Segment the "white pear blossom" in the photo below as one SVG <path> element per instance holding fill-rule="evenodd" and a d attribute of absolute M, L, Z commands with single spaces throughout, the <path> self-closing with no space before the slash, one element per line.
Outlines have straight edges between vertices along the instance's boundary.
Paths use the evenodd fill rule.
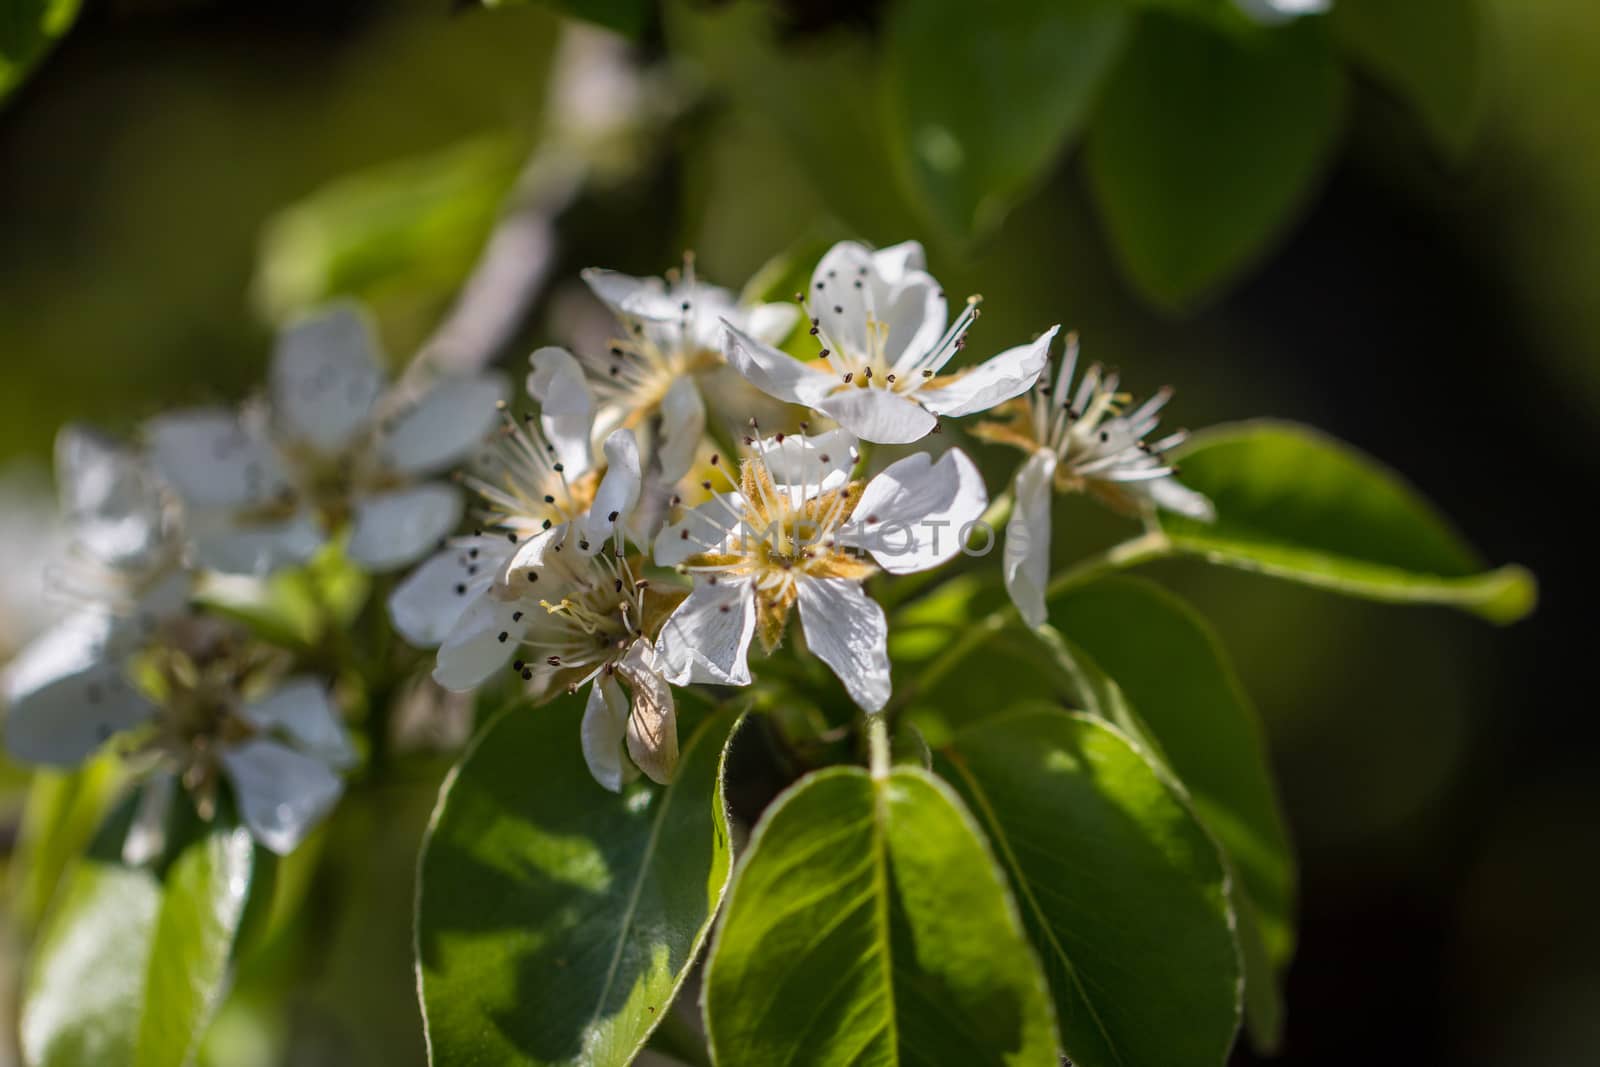
<path fill-rule="evenodd" d="M 516 552 L 505 582 L 472 605 L 440 649 L 433 679 L 452 692 L 473 689 L 509 664 L 539 698 L 592 683 L 581 733 L 583 753 L 597 781 L 615 792 L 642 771 L 656 782 L 670 781 L 678 756 L 674 698 L 660 670 L 653 642 L 666 615 L 683 599 L 680 591 L 655 589 L 613 541 L 594 555 L 575 550 L 580 528 L 576 523 L 551 528 L 533 537 Z"/>
<path fill-rule="evenodd" d="M 1032 343 L 1006 350 L 984 362 L 945 376 L 940 372 L 964 345 L 966 332 L 979 315 L 977 298 L 970 298 L 954 323 L 949 323 L 944 290 L 926 271 L 922 246 L 910 241 L 874 252 L 855 242 L 836 243 L 815 267 L 806 300 L 813 332 L 822 346 L 817 361 L 798 361 L 729 320 L 725 340 L 727 361 L 755 386 L 779 399 L 813 408 L 863 440 L 894 444 L 915 442 L 934 430 L 939 416 L 957 417 L 982 412 L 1031 388 L 1044 366 L 1055 327 Z"/>
<path fill-rule="evenodd" d="M 73 606 L 70 613 L 24 648 L 8 666 L 3 680 L 7 715 L 5 739 L 8 750 L 23 762 L 71 765 L 109 736 L 147 716 L 149 701 L 130 684 L 128 658 L 161 626 L 185 612 L 192 582 L 182 565 L 172 512 L 152 471 L 137 453 L 92 431 L 69 425 L 58 434 L 56 445 L 57 483 L 69 542 L 65 564 L 44 574 L 46 590 Z"/>
<path fill-rule="evenodd" d="M 1020 448 L 1029 454 L 1014 480 L 1015 505 L 1006 529 L 1004 576 L 1009 594 L 1029 626 L 1041 626 L 1046 620 L 1045 594 L 1050 571 L 1051 503 L 1055 492 L 1088 492 L 1120 511 L 1139 514 L 1158 507 L 1207 522 L 1215 518 L 1212 504 L 1202 495 L 1182 485 L 1163 453 L 1182 443 L 1186 435 L 1182 430 L 1150 443 L 1144 439 L 1157 429 L 1159 413 L 1172 397 L 1168 388 L 1135 407 L 1130 395 L 1118 392 L 1119 376 L 1094 363 L 1072 390 L 1078 355 L 1076 335 L 1068 338 L 1065 355 L 1053 387 L 1043 379 L 1030 396 L 1009 404 L 1009 421 L 979 424 L 975 435 Z"/>
<path fill-rule="evenodd" d="M 321 685 L 299 680 L 246 700 L 233 685 L 239 653 L 233 629 L 188 612 L 192 575 L 184 566 L 172 509 L 143 457 L 89 431 L 69 426 L 57 437 L 58 482 L 72 542 L 68 564 L 52 584 L 80 607 L 22 651 L 4 672 L 7 750 L 23 762 L 59 766 L 79 764 L 114 736 L 125 736 L 153 771 L 125 852 L 136 863 L 153 855 L 176 776 L 211 803 L 219 775 L 231 781 L 241 815 L 259 841 L 278 852 L 288 852 L 336 800 L 342 787 L 335 770 L 354 758 Z M 153 674 L 159 685 L 140 685 L 134 679 Z"/>
<path fill-rule="evenodd" d="M 755 634 L 770 653 L 781 641 L 791 609 L 797 607 L 808 647 L 833 670 L 862 709 L 876 713 L 891 695 L 886 622 L 882 609 L 863 592 L 862 582 L 879 569 L 899 575 L 929 569 L 952 558 L 988 503 L 981 476 L 966 454 L 952 448 L 936 461 L 927 453 L 915 453 L 890 465 L 863 487 L 849 478 L 857 457 L 856 439 L 842 428 L 811 437 L 778 435 L 769 439 L 749 438 L 736 484 L 690 510 L 658 534 L 653 559 L 659 566 L 677 566 L 695 578 L 693 592 L 664 624 L 656 648 L 662 671 L 672 683 L 750 684 L 747 650 Z"/>
<path fill-rule="evenodd" d="M 701 379 L 723 366 L 722 323 L 728 321 L 763 343 L 779 343 L 794 328 L 799 310 L 786 303 L 743 305 L 733 292 L 698 280 L 690 257 L 680 272 L 671 272 L 666 279 L 639 278 L 595 267 L 582 272 L 585 282 L 616 316 L 623 335 L 612 341 L 605 353 L 588 360 L 599 401 L 595 430 L 602 436 L 621 426 L 638 432 L 647 455 L 657 458 L 661 482 L 673 484 L 688 471 L 705 430 L 707 414 Z"/>
<path fill-rule="evenodd" d="M 526 388 L 540 406 L 540 415 L 518 422 L 501 407 L 502 429 L 462 482 L 479 497 L 478 528 L 469 536 L 452 538 L 400 584 L 389 599 L 390 616 L 401 636 L 420 649 L 446 644 L 462 619 L 481 600 L 505 584 L 507 569 L 520 544 L 554 527 L 572 525 L 575 552 L 594 555 L 622 529 L 640 494 L 640 455 L 631 430 L 613 430 L 596 456 L 591 446 L 595 405 L 580 364 L 565 350 L 548 346 L 533 353 Z"/>
<path fill-rule="evenodd" d="M 213 818 L 218 808 L 220 786 L 226 781 L 239 818 L 261 845 L 282 856 L 292 852 L 337 803 L 345 787 L 341 774 L 357 760 L 325 682 L 307 675 L 276 679 L 271 656 L 243 641 L 230 625 L 198 615 L 166 632 L 164 642 L 148 651 L 146 661 L 158 680 L 145 717 L 129 736 L 129 761 L 145 768 L 144 792 L 124 846 L 124 859 L 139 864 L 161 853 L 166 817 L 178 784 L 189 792 L 202 818 Z"/>
<path fill-rule="evenodd" d="M 418 396 L 387 388 L 371 325 L 352 305 L 337 305 L 288 327 L 280 336 L 272 363 L 269 407 L 235 411 L 191 408 L 152 420 L 147 431 L 157 467 L 186 503 L 186 524 L 198 563 L 223 572 L 261 574 L 308 559 L 328 538 L 348 527 L 347 553 L 356 563 L 380 572 L 413 563 L 458 524 L 461 495 L 448 484 L 428 479 L 466 457 L 494 425 L 504 383 L 490 374 L 439 379 Z"/>

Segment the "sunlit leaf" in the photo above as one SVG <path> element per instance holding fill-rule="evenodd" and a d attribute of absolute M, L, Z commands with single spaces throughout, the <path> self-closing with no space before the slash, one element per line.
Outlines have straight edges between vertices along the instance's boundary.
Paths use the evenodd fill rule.
<path fill-rule="evenodd" d="M 279 211 L 265 225 L 253 285 L 256 302 L 268 317 L 280 321 L 340 295 L 375 301 L 398 295 L 413 299 L 442 299 L 465 277 L 498 216 L 525 151 L 514 137 L 471 140 L 425 157 L 401 160 L 340 178 Z"/>
<path fill-rule="evenodd" d="M 1114 62 L 1133 22 L 1125 0 L 1021 0 L 988 6 L 979 19 L 966 4 L 912 1 L 893 4 L 886 32 L 883 84 L 891 133 L 912 191 L 944 231 L 959 239 L 979 238 L 999 224 L 1012 204 L 1038 184 L 1086 119 L 1096 92 Z"/>
<path fill-rule="evenodd" d="M 1483 67 L 1481 14 L 1477 0 L 1341 0 L 1333 6 L 1331 24 L 1338 41 L 1365 70 L 1401 97 L 1413 109 L 1442 150 L 1451 155 L 1460 155 L 1469 147 L 1481 116 Z"/>
<path fill-rule="evenodd" d="M 131 1067 L 183 1067 L 191 1060 L 223 990 L 234 940 L 246 909 L 258 852 L 246 829 L 220 821 L 189 835 L 162 868 L 129 866 L 120 854 L 133 809 L 131 797 L 105 825 L 84 859 L 71 870 L 41 934 L 25 989 L 20 1038 L 29 1061 L 37 1067 L 82 1067 L 86 1064 L 125 1064 Z"/>
<path fill-rule="evenodd" d="M 433 1063 L 603 1066 L 629 1064 L 674 999 L 725 890 L 730 868 L 728 824 L 721 786 L 721 767 L 732 714 L 714 714 L 683 739 L 675 779 L 667 788 L 641 778 L 614 795 L 592 780 L 579 744 L 583 699 L 569 698 L 545 707 L 513 706 L 487 725 L 441 792 L 420 866 L 417 918 L 420 987 Z"/>
<path fill-rule="evenodd" d="M 1141 19 L 1134 38 L 1108 83 L 1086 140 L 1086 162 L 1091 187 L 1114 251 L 1129 279 L 1149 300 L 1172 308 L 1191 304 L 1244 271 L 1279 237 L 1307 198 L 1335 144 L 1345 86 L 1321 20 L 1304 20 L 1282 27 L 1242 34 L 1220 32 L 1198 21 L 1152 12 Z"/>
<path fill-rule="evenodd" d="M 1095 718 L 1043 706 L 1025 707 L 972 724 L 955 735 L 935 765 L 961 790 L 1006 866 L 1034 946 L 1038 949 L 1055 999 L 1065 1053 L 1077 1067 L 1215 1067 L 1225 1059 L 1238 1026 L 1240 973 L 1226 892 L 1226 878 L 1216 847 L 1175 790 L 1123 735 Z"/>
<path fill-rule="evenodd" d="M 947 785 L 921 769 L 901 766 L 877 782 L 859 767 L 836 767 L 809 776 L 768 809 L 742 862 L 706 970 L 705 1007 L 714 1058 L 723 1065 L 786 1064 L 795 1067 L 860 1063 L 904 1063 L 1057 1067 L 1059 1060 L 1047 993 L 1000 872 L 977 826 Z"/>
<path fill-rule="evenodd" d="M 1217 521 L 1209 524 L 1163 513 L 1160 523 L 1178 549 L 1221 563 L 1380 601 L 1451 604 L 1501 624 L 1515 621 L 1532 610 L 1537 596 L 1534 578 L 1514 564 L 1491 571 L 1430 504 L 1396 474 L 1356 450 L 1309 429 L 1288 423 L 1257 421 L 1218 427 L 1195 436 L 1177 455 L 1184 483 L 1209 497 L 1217 508 Z"/>

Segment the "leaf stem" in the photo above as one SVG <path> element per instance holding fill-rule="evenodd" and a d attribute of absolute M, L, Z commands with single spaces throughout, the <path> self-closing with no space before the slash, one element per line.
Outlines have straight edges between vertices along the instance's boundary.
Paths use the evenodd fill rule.
<path fill-rule="evenodd" d="M 867 724 L 869 751 L 869 768 L 871 776 L 874 780 L 881 781 L 888 777 L 890 768 L 890 748 L 886 713 L 881 711 L 867 715 Z"/>

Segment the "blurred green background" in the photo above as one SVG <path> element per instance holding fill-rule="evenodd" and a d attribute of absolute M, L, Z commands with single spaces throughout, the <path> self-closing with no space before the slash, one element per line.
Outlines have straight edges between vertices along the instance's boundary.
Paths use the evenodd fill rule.
<path fill-rule="evenodd" d="M 885 34 L 886 4 L 670 4 L 629 57 L 657 78 L 627 93 L 606 80 L 601 51 L 569 51 L 562 91 L 549 89 L 564 20 L 540 6 L 450 10 L 446 2 L 89 2 L 75 27 L 0 112 L 0 657 L 41 624 L 40 576 L 52 553 L 48 459 L 55 428 L 70 417 L 125 431 L 166 405 L 241 398 L 263 375 L 274 316 L 340 290 L 374 302 L 395 361 L 409 358 L 447 308 L 533 145 L 555 143 L 586 179 L 557 221 L 553 277 L 509 351 L 586 335 L 593 313 L 574 280 L 587 264 L 655 274 L 694 249 L 702 275 L 736 287 L 777 250 L 841 234 L 928 242 L 933 271 L 952 292 L 982 291 L 986 314 L 971 342 L 984 354 L 1059 321 L 1081 331 L 1086 355 L 1118 364 L 1131 388 L 1179 387 L 1171 418 L 1192 427 L 1265 413 L 1313 423 L 1393 464 L 1442 507 L 1494 563 L 1521 561 L 1540 575 L 1543 601 L 1535 618 L 1503 632 L 1443 611 L 1365 604 L 1183 562 L 1157 571 L 1217 623 L 1263 716 L 1304 870 L 1302 945 L 1289 976 L 1285 1063 L 1387 1062 L 1552 1065 L 1600 1062 L 1600 773 L 1600 731 L 1578 669 L 1593 633 L 1578 505 L 1596 481 L 1600 364 L 1600 10 L 1581 0 L 1486 0 L 1478 7 L 1471 146 L 1452 159 L 1400 98 L 1362 74 L 1342 69 L 1333 147 L 1288 214 L 1222 283 L 1168 311 L 1111 245 L 1084 150 L 1049 155 L 1009 212 L 979 205 L 990 231 L 968 242 L 922 222 L 860 118 Z M 322 868 L 310 914 L 312 957 L 260 978 L 261 999 L 288 991 L 289 1012 L 255 1010 L 244 982 L 212 1037 L 219 1065 L 421 1062 L 408 933 L 413 852 L 438 769 L 343 808 L 326 838 L 380 842 L 379 861 Z M 1071 556 L 1103 542 L 1113 520 L 1069 501 L 1056 548 Z M 1249 187 L 1250 108 L 1213 162 Z M 992 12 L 967 4 L 965 33 L 982 37 Z M 10 842 L 19 798 L 14 774 L 3 809 Z M 759 54 L 741 45 L 754 32 L 772 37 Z"/>

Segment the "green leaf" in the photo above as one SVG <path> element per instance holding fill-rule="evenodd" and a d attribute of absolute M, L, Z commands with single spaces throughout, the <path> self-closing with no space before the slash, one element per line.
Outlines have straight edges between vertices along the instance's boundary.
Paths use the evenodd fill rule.
<path fill-rule="evenodd" d="M 499 715 L 482 732 L 442 789 L 420 861 L 417 918 L 419 985 L 434 1064 L 622 1065 L 630 1062 L 669 1007 L 698 950 L 728 882 L 731 854 L 720 772 L 734 716 L 726 711 L 709 717 L 683 741 L 675 781 L 665 788 L 641 778 L 618 795 L 606 791 L 590 777 L 578 740 L 584 701 L 573 697 L 539 709 L 520 704 Z"/>
<path fill-rule="evenodd" d="M 1447 604 L 1468 610 L 1496 623 L 1514 622 L 1533 610 L 1537 588 L 1532 574 L 1514 564 L 1491 571 L 1431 505 L 1397 475 L 1360 452 L 1305 427 L 1271 420 L 1221 426 L 1197 435 L 1177 453 L 1184 483 L 1212 499 L 1218 518 L 1209 524 L 1164 513 L 1158 519 L 1175 547 L 1217 563 L 1268 574 L 1371 599 L 1394 602 Z"/>
<path fill-rule="evenodd" d="M 482 0 L 484 6 L 493 9 L 525 6 L 530 3 L 542 3 L 569 16 L 591 22 L 618 32 L 630 38 L 638 38 L 645 28 L 650 12 L 649 0 Z"/>
<path fill-rule="evenodd" d="M 976 824 L 949 787 L 922 769 L 900 766 L 878 781 L 857 767 L 834 767 L 804 778 L 767 810 L 743 858 L 707 966 L 704 1003 L 714 1059 L 721 1065 L 952 1064 L 1057 1067 L 1059 1060 L 1048 996 L 995 862 Z"/>
<path fill-rule="evenodd" d="M 1059 699 L 1068 693 L 1047 655 L 1016 625 L 1009 629 L 997 630 L 973 656 L 973 662 L 982 662 L 984 669 L 956 669 L 931 686 L 917 686 L 916 695 L 904 710 L 905 720 L 913 723 L 936 748 L 955 730 L 975 720 L 1000 712 L 1008 705 L 995 699 L 994 678 L 1006 678 L 1006 701 Z M 905 692 L 982 618 L 1008 601 L 1002 585 L 976 574 L 964 574 L 949 580 L 895 612 L 888 636 L 895 693 Z"/>
<path fill-rule="evenodd" d="M 1205 620 L 1184 603 L 1151 582 L 1115 576 L 1076 588 L 1050 602 L 1051 623 L 1113 678 L 1153 741 L 1152 751 L 1184 785 L 1198 817 L 1219 844 L 1236 875 L 1234 903 L 1243 943 L 1247 938 L 1261 949 L 1258 959 L 1245 951 L 1247 1007 L 1257 1039 L 1269 1047 L 1276 1041 L 1280 1013 L 1274 971 L 1286 964 L 1293 951 L 1295 867 L 1288 835 L 1280 815 L 1259 723 L 1215 634 Z"/>
<path fill-rule="evenodd" d="M 266 853 L 259 853 L 248 831 L 244 827 L 216 828 L 182 850 L 166 871 L 148 964 L 144 1009 L 138 1029 L 136 1065 L 181 1067 L 191 1062 L 206 1027 L 221 999 L 233 944 L 244 917 L 256 868 L 271 862 Z"/>
<path fill-rule="evenodd" d="M 1337 0 L 1330 19 L 1338 42 L 1372 77 L 1394 91 L 1412 108 L 1442 151 L 1455 158 L 1465 153 L 1474 138 L 1482 111 L 1483 53 L 1481 15 L 1476 0 Z"/>
<path fill-rule="evenodd" d="M 1037 185 L 1085 121 L 1099 87 L 1110 70 L 1132 26 L 1132 17 L 1125 0 L 1021 0 L 989 6 L 976 27 L 971 10 L 963 4 L 905 0 L 893 5 L 886 32 L 883 83 L 888 126 L 912 192 L 944 231 L 963 241 L 979 238 L 996 228 L 1012 205 Z"/>
<path fill-rule="evenodd" d="M 500 212 L 526 149 L 516 138 L 487 138 L 468 141 L 426 156 L 396 161 L 340 178 L 281 210 L 265 223 L 253 286 L 255 302 L 268 317 L 278 322 L 339 296 L 351 296 L 379 304 L 391 298 L 407 301 L 444 299 L 468 273 Z"/>
<path fill-rule="evenodd" d="M 192 835 L 163 870 L 124 864 L 120 853 L 136 800 L 130 797 L 102 828 L 88 854 L 70 873 L 40 937 L 26 984 L 20 1037 L 29 1062 L 38 1067 L 81 1067 L 85 1064 L 125 1064 L 131 1067 L 182 1067 L 190 1061 L 222 993 L 233 943 L 248 900 L 257 853 L 246 829 L 219 822 Z"/>
<path fill-rule="evenodd" d="M 1086 165 L 1091 188 L 1115 253 L 1131 282 L 1152 302 L 1173 308 L 1191 305 L 1247 269 L 1283 231 L 1304 202 L 1331 154 L 1340 123 L 1344 84 L 1321 20 L 1303 20 L 1269 31 L 1225 34 L 1184 18 L 1152 12 L 1143 17 L 1130 47 L 1109 82 L 1086 141 Z"/>
<path fill-rule="evenodd" d="M 113 756 L 103 755 L 69 771 L 36 770 L 28 787 L 16 851 L 8 866 L 7 910 L 27 934 L 32 932 L 44 916 L 67 868 L 77 861 L 94 836 L 117 792 L 121 762 Z"/>
<path fill-rule="evenodd" d="M 957 733 L 936 764 L 959 787 L 1005 863 L 1034 945 L 1039 948 L 1055 999 L 1066 1054 L 1077 1067 L 1216 1067 L 1226 1056 L 1238 1027 L 1240 973 L 1222 865 L 1215 846 L 1179 794 L 1123 735 L 1097 719 L 1048 707 L 1023 707 L 976 723 Z"/>
<path fill-rule="evenodd" d="M 79 12 L 82 0 L 6 0 L 5 9 L 0 12 L 0 103 L 25 80 L 35 66 L 73 25 Z"/>

